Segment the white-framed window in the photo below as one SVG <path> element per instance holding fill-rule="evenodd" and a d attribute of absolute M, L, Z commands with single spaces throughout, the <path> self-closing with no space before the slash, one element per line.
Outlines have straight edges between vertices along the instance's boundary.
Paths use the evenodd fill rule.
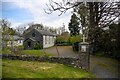
<path fill-rule="evenodd" d="M 49 37 L 49 45 L 50 43 L 50 35 Z"/>
<path fill-rule="evenodd" d="M 19 43 L 22 43 L 22 40 L 19 40 Z"/>
<path fill-rule="evenodd" d="M 52 35 L 50 38 L 51 45 L 53 43 L 52 40 Z"/>
<path fill-rule="evenodd" d="M 54 43 L 54 37 L 52 35 L 52 43 Z"/>
<path fill-rule="evenodd" d="M 49 44 L 49 36 L 47 36 L 47 44 Z"/>
<path fill-rule="evenodd" d="M 51 36 L 52 41 L 50 42 L 54 43 L 53 38 L 53 36 Z"/>
<path fill-rule="evenodd" d="M 47 44 L 47 36 L 45 36 L 45 44 Z"/>

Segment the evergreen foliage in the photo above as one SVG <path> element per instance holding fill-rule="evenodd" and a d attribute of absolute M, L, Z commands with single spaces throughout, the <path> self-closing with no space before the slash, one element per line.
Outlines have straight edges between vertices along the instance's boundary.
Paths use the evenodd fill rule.
<path fill-rule="evenodd" d="M 72 14 L 71 19 L 69 25 L 70 35 L 72 36 L 80 34 L 79 33 L 79 23 L 78 18 L 74 12 L 73 15 Z"/>
<path fill-rule="evenodd" d="M 37 50 L 42 48 L 38 42 L 37 41 L 34 45 L 34 49 Z"/>

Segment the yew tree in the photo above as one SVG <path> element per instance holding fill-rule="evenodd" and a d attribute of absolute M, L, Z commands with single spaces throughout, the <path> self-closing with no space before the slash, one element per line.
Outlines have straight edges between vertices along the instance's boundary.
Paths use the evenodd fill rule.
<path fill-rule="evenodd" d="M 70 31 L 70 35 L 72 36 L 80 34 L 79 33 L 79 25 L 78 18 L 74 12 L 73 15 L 72 15 L 70 20 L 69 27 L 68 27 Z"/>

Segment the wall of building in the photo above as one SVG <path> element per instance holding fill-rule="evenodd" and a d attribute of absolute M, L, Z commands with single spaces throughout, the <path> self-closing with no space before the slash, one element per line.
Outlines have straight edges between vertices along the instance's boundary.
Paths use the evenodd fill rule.
<path fill-rule="evenodd" d="M 29 49 L 27 50 L 31 49 L 34 49 L 34 41 L 28 38 L 29 39 L 26 39 L 23 43 L 24 49 Z M 28 43 L 29 43 L 29 44 L 28 45 Z"/>
<path fill-rule="evenodd" d="M 43 48 L 45 48 L 49 47 L 54 46 L 55 41 L 55 37 L 53 36 L 48 36 L 44 35 L 43 38 Z"/>
<path fill-rule="evenodd" d="M 9 41 L 7 42 L 7 46 L 11 46 L 12 43 L 13 45 L 14 46 L 19 46 L 23 45 L 23 40 L 17 40 L 15 41 Z"/>
<path fill-rule="evenodd" d="M 24 46 L 24 49 L 27 49 L 26 45 L 28 45 L 26 43 L 28 42 L 25 40 L 31 38 L 40 43 L 40 45 L 43 49 L 43 38 L 42 34 L 41 34 L 37 31 L 34 29 L 31 30 L 31 31 L 24 36 L 24 44 L 23 42 Z M 33 35 L 34 32 L 34 37 Z"/>

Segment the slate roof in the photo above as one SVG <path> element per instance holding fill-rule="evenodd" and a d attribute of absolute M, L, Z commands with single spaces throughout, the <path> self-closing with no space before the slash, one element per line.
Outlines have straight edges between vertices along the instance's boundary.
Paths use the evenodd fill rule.
<path fill-rule="evenodd" d="M 4 39 L 5 38 L 9 40 L 23 40 L 24 38 L 17 35 L 4 35 Z"/>
<path fill-rule="evenodd" d="M 31 32 L 32 29 L 33 31 L 33 29 L 39 32 L 40 34 L 45 35 L 52 36 L 56 36 L 56 35 L 49 31 L 45 30 L 38 29 L 34 28 L 33 28 L 26 30 L 23 34 L 23 35 L 27 35 L 26 34 Z"/>
<path fill-rule="evenodd" d="M 52 33 L 52 32 L 44 30 L 36 29 L 34 30 L 36 30 L 41 34 L 43 35 L 54 36 L 56 35 Z"/>
<path fill-rule="evenodd" d="M 25 41 L 29 39 L 33 41 L 37 41 L 35 39 L 31 38 L 27 38 Z"/>

